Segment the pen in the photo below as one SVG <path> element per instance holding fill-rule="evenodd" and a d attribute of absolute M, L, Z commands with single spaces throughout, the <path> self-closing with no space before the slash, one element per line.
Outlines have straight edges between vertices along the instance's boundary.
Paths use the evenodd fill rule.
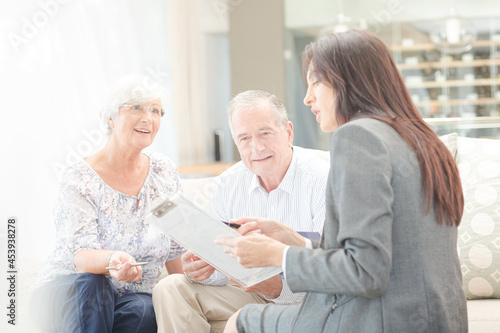
<path fill-rule="evenodd" d="M 236 229 L 240 227 L 242 225 L 237 224 L 224 221 L 221 221 L 225 224 L 232 228 L 235 228 Z"/>
<path fill-rule="evenodd" d="M 131 263 L 131 267 L 138 266 L 140 266 L 148 264 L 148 262 L 137 262 L 132 264 Z M 114 266 L 108 266 L 110 267 L 106 267 L 106 269 L 110 270 L 114 270 L 118 269 Z"/>

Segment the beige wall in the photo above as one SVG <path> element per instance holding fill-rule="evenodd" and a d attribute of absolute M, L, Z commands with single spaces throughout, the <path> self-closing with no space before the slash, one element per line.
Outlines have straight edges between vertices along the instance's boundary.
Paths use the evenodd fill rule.
<path fill-rule="evenodd" d="M 229 25 L 231 72 L 231 91 L 232 97 L 243 90 L 254 89 L 267 90 L 285 101 L 285 71 L 284 48 L 284 0 L 242 0 L 229 12 Z"/>

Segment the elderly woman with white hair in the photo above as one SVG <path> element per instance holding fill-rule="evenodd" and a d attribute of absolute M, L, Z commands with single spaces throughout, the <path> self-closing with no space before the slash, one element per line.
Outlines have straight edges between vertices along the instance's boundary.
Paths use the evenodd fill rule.
<path fill-rule="evenodd" d="M 179 256 L 185 251 L 180 246 L 146 222 L 144 216 L 167 197 L 179 190 L 179 180 L 177 168 L 169 159 L 160 154 L 142 151 L 151 145 L 159 129 L 165 103 L 166 90 L 145 76 L 131 75 L 120 79 L 111 89 L 101 115 L 109 132 L 107 142 L 103 149 L 66 169 L 59 192 L 54 214 L 57 235 L 55 247 L 41 271 L 38 281 L 34 286 L 30 306 L 32 313 L 44 329 L 49 332 L 156 332 L 156 322 L 150 293 L 157 282 L 164 264 L 169 273 L 182 273 Z M 143 267 L 138 262 L 147 262 Z"/>

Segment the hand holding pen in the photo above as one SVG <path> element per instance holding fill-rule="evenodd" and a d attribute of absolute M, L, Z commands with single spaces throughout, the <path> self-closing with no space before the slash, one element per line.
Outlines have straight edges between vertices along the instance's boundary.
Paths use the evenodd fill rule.
<path fill-rule="evenodd" d="M 233 223 L 225 221 L 221 221 L 225 224 L 232 228 L 237 229 L 242 225 L 234 223 Z"/>
<path fill-rule="evenodd" d="M 131 267 L 139 266 L 142 266 L 148 264 L 148 262 L 135 262 L 137 263 L 133 263 L 132 262 Z M 118 269 L 117 267 L 113 266 L 109 266 L 105 268 L 108 270 L 114 270 Z"/>
<path fill-rule="evenodd" d="M 128 282 L 134 282 L 139 281 L 142 277 L 142 267 L 140 267 L 146 263 L 143 262 L 137 263 L 134 258 L 127 253 L 122 251 L 114 251 L 109 257 L 108 261 L 109 265 L 105 268 L 109 270 L 109 274 L 119 281 Z"/>

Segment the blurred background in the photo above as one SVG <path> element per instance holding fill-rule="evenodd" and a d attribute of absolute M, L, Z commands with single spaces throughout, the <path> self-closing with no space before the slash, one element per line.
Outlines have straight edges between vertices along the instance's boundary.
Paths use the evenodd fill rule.
<path fill-rule="evenodd" d="M 384 41 L 394 55 L 414 102 L 423 116 L 440 135 L 456 131 L 462 136 L 500 138 L 500 7 L 497 0 L 445 0 L 441 1 L 413 0 L 146 0 L 24 0 L 0 2 L 0 69 L 2 106 L 0 184 L 2 258 L 5 258 L 6 220 L 12 216 L 18 219 L 18 257 L 45 258 L 53 243 L 52 208 L 60 175 L 65 167 L 96 152 L 107 139 L 99 124 L 99 110 L 108 87 L 120 76 L 131 73 L 142 73 L 168 88 L 170 97 L 166 115 L 152 149 L 163 152 L 179 165 L 184 177 L 213 175 L 239 159 L 228 128 L 225 109 L 231 97 L 247 89 L 269 90 L 285 101 L 295 130 L 295 144 L 309 148 L 328 149 L 329 136 L 321 133 L 309 109 L 301 103 L 306 89 L 301 74 L 300 55 L 306 44 L 334 31 L 361 29 L 374 33 Z"/>

